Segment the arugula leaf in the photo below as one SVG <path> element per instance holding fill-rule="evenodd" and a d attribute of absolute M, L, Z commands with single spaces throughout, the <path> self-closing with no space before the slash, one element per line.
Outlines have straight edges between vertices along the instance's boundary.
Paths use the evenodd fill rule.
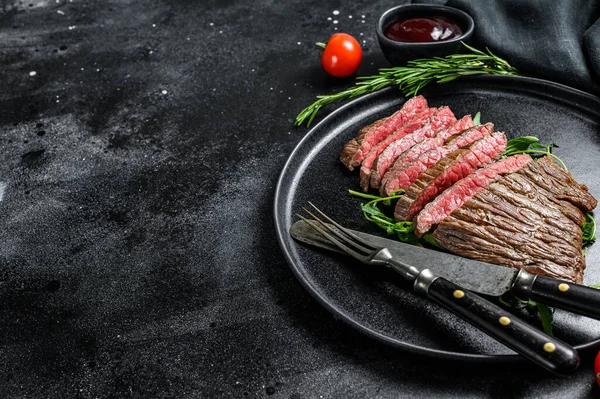
<path fill-rule="evenodd" d="M 587 212 L 585 216 L 587 220 L 581 225 L 582 230 L 583 246 L 588 245 L 593 243 L 596 239 L 595 233 L 596 231 L 596 226 L 594 218 L 591 213 Z"/>
<path fill-rule="evenodd" d="M 498 298 L 499 302 L 504 305 L 508 307 L 512 307 L 512 305 L 506 300 L 501 296 L 499 297 Z"/>
<path fill-rule="evenodd" d="M 477 112 L 474 118 L 473 117 L 473 122 L 475 126 L 481 125 L 480 124 L 480 120 L 481 116 L 480 112 Z"/>
<path fill-rule="evenodd" d="M 589 285 L 588 287 L 598 289 L 600 289 L 600 283 L 596 283 L 596 284 Z"/>
<path fill-rule="evenodd" d="M 546 305 L 541 303 L 537 303 L 537 308 L 542 324 L 543 329 L 548 335 L 553 336 L 552 326 L 553 318 L 552 312 L 550 310 Z"/>
<path fill-rule="evenodd" d="M 563 161 L 558 157 L 552 153 L 552 148 L 559 148 L 554 142 L 549 145 L 543 145 L 539 143 L 539 138 L 532 136 L 522 136 L 508 141 L 506 149 L 503 155 L 504 158 L 513 155 L 526 153 L 535 158 L 543 156 L 552 156 L 566 171 L 567 168 Z"/>

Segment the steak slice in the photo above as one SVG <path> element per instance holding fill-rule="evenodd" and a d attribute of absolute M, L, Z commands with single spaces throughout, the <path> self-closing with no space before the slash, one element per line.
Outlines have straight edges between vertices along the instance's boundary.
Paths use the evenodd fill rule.
<path fill-rule="evenodd" d="M 359 165 L 372 148 L 388 136 L 404 125 L 419 113 L 427 108 L 427 102 L 423 96 L 417 96 L 410 99 L 396 112 L 392 115 L 381 119 L 361 129 L 356 137 L 346 143 L 340 155 L 340 161 L 350 170 Z"/>
<path fill-rule="evenodd" d="M 462 132 L 458 135 L 452 136 L 445 145 L 426 152 L 420 155 L 416 161 L 407 166 L 400 165 L 391 167 L 382 180 L 380 191 L 382 195 L 386 196 L 397 190 L 408 188 L 422 173 L 441 159 L 456 150 L 493 133 L 493 124 L 489 123 L 485 125 L 474 127 Z"/>
<path fill-rule="evenodd" d="M 585 261 L 581 251 L 582 235 L 580 225 L 565 215 L 559 203 L 551 199 L 553 194 L 533 183 L 523 184 L 527 179 L 518 172 L 507 176 L 481 190 L 442 221 L 434 232 L 434 237 L 439 244 L 453 253 L 486 262 L 524 269 L 532 273 L 582 283 Z M 531 161 L 525 168 L 536 163 Z M 581 211 L 573 207 L 582 216 Z"/>
<path fill-rule="evenodd" d="M 438 147 L 442 146 L 447 139 L 460 132 L 474 126 L 471 116 L 467 115 L 457 121 L 449 127 L 438 132 L 435 137 L 427 138 L 414 146 L 399 156 L 393 163 L 392 167 L 396 168 L 405 167 L 409 165 L 417 159 L 421 154 Z M 381 180 L 381 176 L 374 171 L 371 176 L 371 187 L 375 188 L 379 188 Z"/>
<path fill-rule="evenodd" d="M 438 108 L 438 110 L 424 126 L 410 134 L 406 135 L 400 139 L 389 144 L 381 154 L 377 158 L 370 173 L 370 185 L 374 188 L 379 188 L 379 184 L 382 177 L 397 158 L 416 145 L 428 138 L 435 137 L 437 133 L 447 128 L 456 122 L 456 118 L 448 106 Z M 363 182 L 361 178 L 361 185 L 364 191 L 368 191 L 369 181 Z"/>
<path fill-rule="evenodd" d="M 497 180 L 503 175 L 515 172 L 532 160 L 530 156 L 526 154 L 520 154 L 503 159 L 478 170 L 454 184 L 439 195 L 422 209 L 417 215 L 414 222 L 415 234 L 420 237 L 440 222 L 453 211 L 461 206 L 468 200 L 484 188 L 488 186 Z"/>
<path fill-rule="evenodd" d="M 422 127 L 437 110 L 437 108 L 429 108 L 422 111 L 410 121 L 380 142 L 375 145 L 363 159 L 360 171 L 361 179 L 361 187 L 364 180 L 368 186 L 368 184 L 370 179 L 371 169 L 375 160 L 379 155 L 389 144 Z"/>
<path fill-rule="evenodd" d="M 447 188 L 473 172 L 480 167 L 487 165 L 500 157 L 506 149 L 507 140 L 503 132 L 495 132 L 490 136 L 486 136 L 464 148 L 460 148 L 446 156 L 422 173 L 412 185 L 406 189 L 405 195 L 400 198 L 395 207 L 394 216 L 396 220 L 410 220 L 428 203 Z"/>

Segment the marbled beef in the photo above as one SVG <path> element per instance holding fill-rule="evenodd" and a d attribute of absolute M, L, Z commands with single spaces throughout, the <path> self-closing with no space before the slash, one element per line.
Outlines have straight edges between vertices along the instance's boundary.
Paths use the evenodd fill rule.
<path fill-rule="evenodd" d="M 586 218 L 576 204 L 587 204 L 582 208 L 589 210 L 597 201 L 577 183 L 571 185 L 574 181 L 568 172 L 561 168 L 548 156 L 537 161 L 529 163 L 516 172 L 503 177 L 496 182 L 482 189 L 440 222 L 433 236 L 439 244 L 456 254 L 491 263 L 525 269 L 529 272 L 582 283 L 585 261 L 582 253 L 582 232 L 580 226 Z M 572 186 L 567 200 L 558 198 L 551 192 L 560 186 Z M 566 192 L 565 188 L 560 188 L 558 194 Z M 552 173 L 541 172 L 548 168 Z"/>
<path fill-rule="evenodd" d="M 399 189 L 406 189 L 427 169 L 452 152 L 486 136 L 491 135 L 493 131 L 493 125 L 489 122 L 488 124 L 471 128 L 464 131 L 457 135 L 451 137 L 443 146 L 432 149 L 420 155 L 418 159 L 409 165 L 394 165 L 388 171 L 382 180 L 381 184 L 380 193 L 386 196 Z"/>
<path fill-rule="evenodd" d="M 487 165 L 500 157 L 506 149 L 507 140 L 503 132 L 495 132 L 490 136 L 486 136 L 464 148 L 460 148 L 446 156 L 422 173 L 412 185 L 406 189 L 405 195 L 398 200 L 394 213 L 396 220 L 410 220 L 428 203 L 444 190 L 481 167 Z"/>
<path fill-rule="evenodd" d="M 412 119 L 419 113 L 427 108 L 427 101 L 421 96 L 416 96 L 407 101 L 400 110 L 388 117 L 379 120 L 361 129 L 355 138 L 351 139 L 344 147 L 340 155 L 340 161 L 350 170 L 359 165 L 373 147 Z"/>
<path fill-rule="evenodd" d="M 394 142 L 390 143 L 377 158 L 370 173 L 370 181 L 365 181 L 363 176 L 361 176 L 361 185 L 364 191 L 368 191 L 369 184 L 374 188 L 379 188 L 379 183 L 381 178 L 398 157 L 426 139 L 435 137 L 438 132 L 445 130 L 456 122 L 456 119 L 449 107 L 440 107 L 438 110 L 424 126 Z"/>
<path fill-rule="evenodd" d="M 369 183 L 372 166 L 378 156 L 389 144 L 422 127 L 437 110 L 437 108 L 429 108 L 422 111 L 414 118 L 382 141 L 376 144 L 369 152 L 366 157 L 362 160 L 362 164 L 360 169 L 361 181 L 361 187 L 364 180 Z"/>
<path fill-rule="evenodd" d="M 420 237 L 442 221 L 446 217 L 456 209 L 460 207 L 468 200 L 480 191 L 494 182 L 504 175 L 515 172 L 521 168 L 532 160 L 530 156 L 526 154 L 520 154 L 503 159 L 478 170 L 466 177 L 460 180 L 439 195 L 419 212 L 414 220 L 415 234 Z"/>

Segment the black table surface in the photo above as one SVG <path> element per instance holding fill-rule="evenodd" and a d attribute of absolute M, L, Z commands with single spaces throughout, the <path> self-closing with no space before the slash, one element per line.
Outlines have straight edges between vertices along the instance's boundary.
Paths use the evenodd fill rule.
<path fill-rule="evenodd" d="M 272 206 L 276 181 L 287 157 L 308 130 L 291 126 L 297 113 L 317 95 L 350 86 L 354 79 L 331 79 L 322 72 L 314 42 L 327 40 L 337 29 L 357 36 L 365 52 L 359 74 L 369 74 L 387 64 L 377 45 L 374 28 L 378 15 L 396 3 L 360 0 L 349 3 L 316 1 L 150 0 L 1 0 L 0 5 L 0 387 L 1 397 L 220 397 L 343 398 L 448 397 L 579 398 L 597 396 L 589 355 L 575 374 L 561 379 L 529 365 L 481 364 L 439 360 L 391 349 L 352 330 L 327 312 L 299 285 L 280 252 L 273 229 Z"/>

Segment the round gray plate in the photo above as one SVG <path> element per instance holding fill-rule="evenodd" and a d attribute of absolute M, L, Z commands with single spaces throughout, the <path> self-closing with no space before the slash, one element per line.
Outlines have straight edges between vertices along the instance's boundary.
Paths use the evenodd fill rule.
<path fill-rule="evenodd" d="M 348 172 L 337 159 L 344 144 L 356 134 L 360 128 L 396 111 L 406 99 L 397 89 L 388 89 L 355 100 L 337 109 L 309 131 L 290 156 L 281 174 L 275 194 L 274 215 L 279 244 L 294 273 L 304 286 L 320 303 L 337 317 L 366 334 L 394 346 L 415 352 L 444 357 L 477 360 L 515 360 L 520 358 L 510 350 L 449 312 L 417 295 L 394 275 L 384 270 L 371 269 L 348 258 L 314 249 L 294 241 L 289 234 L 289 228 L 308 201 L 314 203 L 337 221 L 350 228 L 381 235 L 381 231 L 363 219 L 359 206 L 361 200 L 348 194 L 348 189 L 359 190 L 358 171 Z M 493 122 L 497 130 L 505 131 L 508 138 L 527 135 L 538 136 L 542 143 L 556 142 L 560 147 L 553 152 L 561 158 L 577 180 L 587 185 L 594 196 L 600 199 L 600 174 L 597 169 L 600 158 L 600 98 L 557 84 L 532 78 L 491 76 L 465 79 L 442 85 L 431 85 L 422 92 L 431 106 L 449 105 L 457 117 L 481 112 L 482 122 Z M 571 344 L 581 351 L 600 346 L 600 321 L 557 310 L 554 319 L 554 335 Z M 586 284 L 600 283 L 600 243 L 591 247 L 587 255 Z M 538 324 L 537 320 L 526 313 L 520 314 Z"/>

